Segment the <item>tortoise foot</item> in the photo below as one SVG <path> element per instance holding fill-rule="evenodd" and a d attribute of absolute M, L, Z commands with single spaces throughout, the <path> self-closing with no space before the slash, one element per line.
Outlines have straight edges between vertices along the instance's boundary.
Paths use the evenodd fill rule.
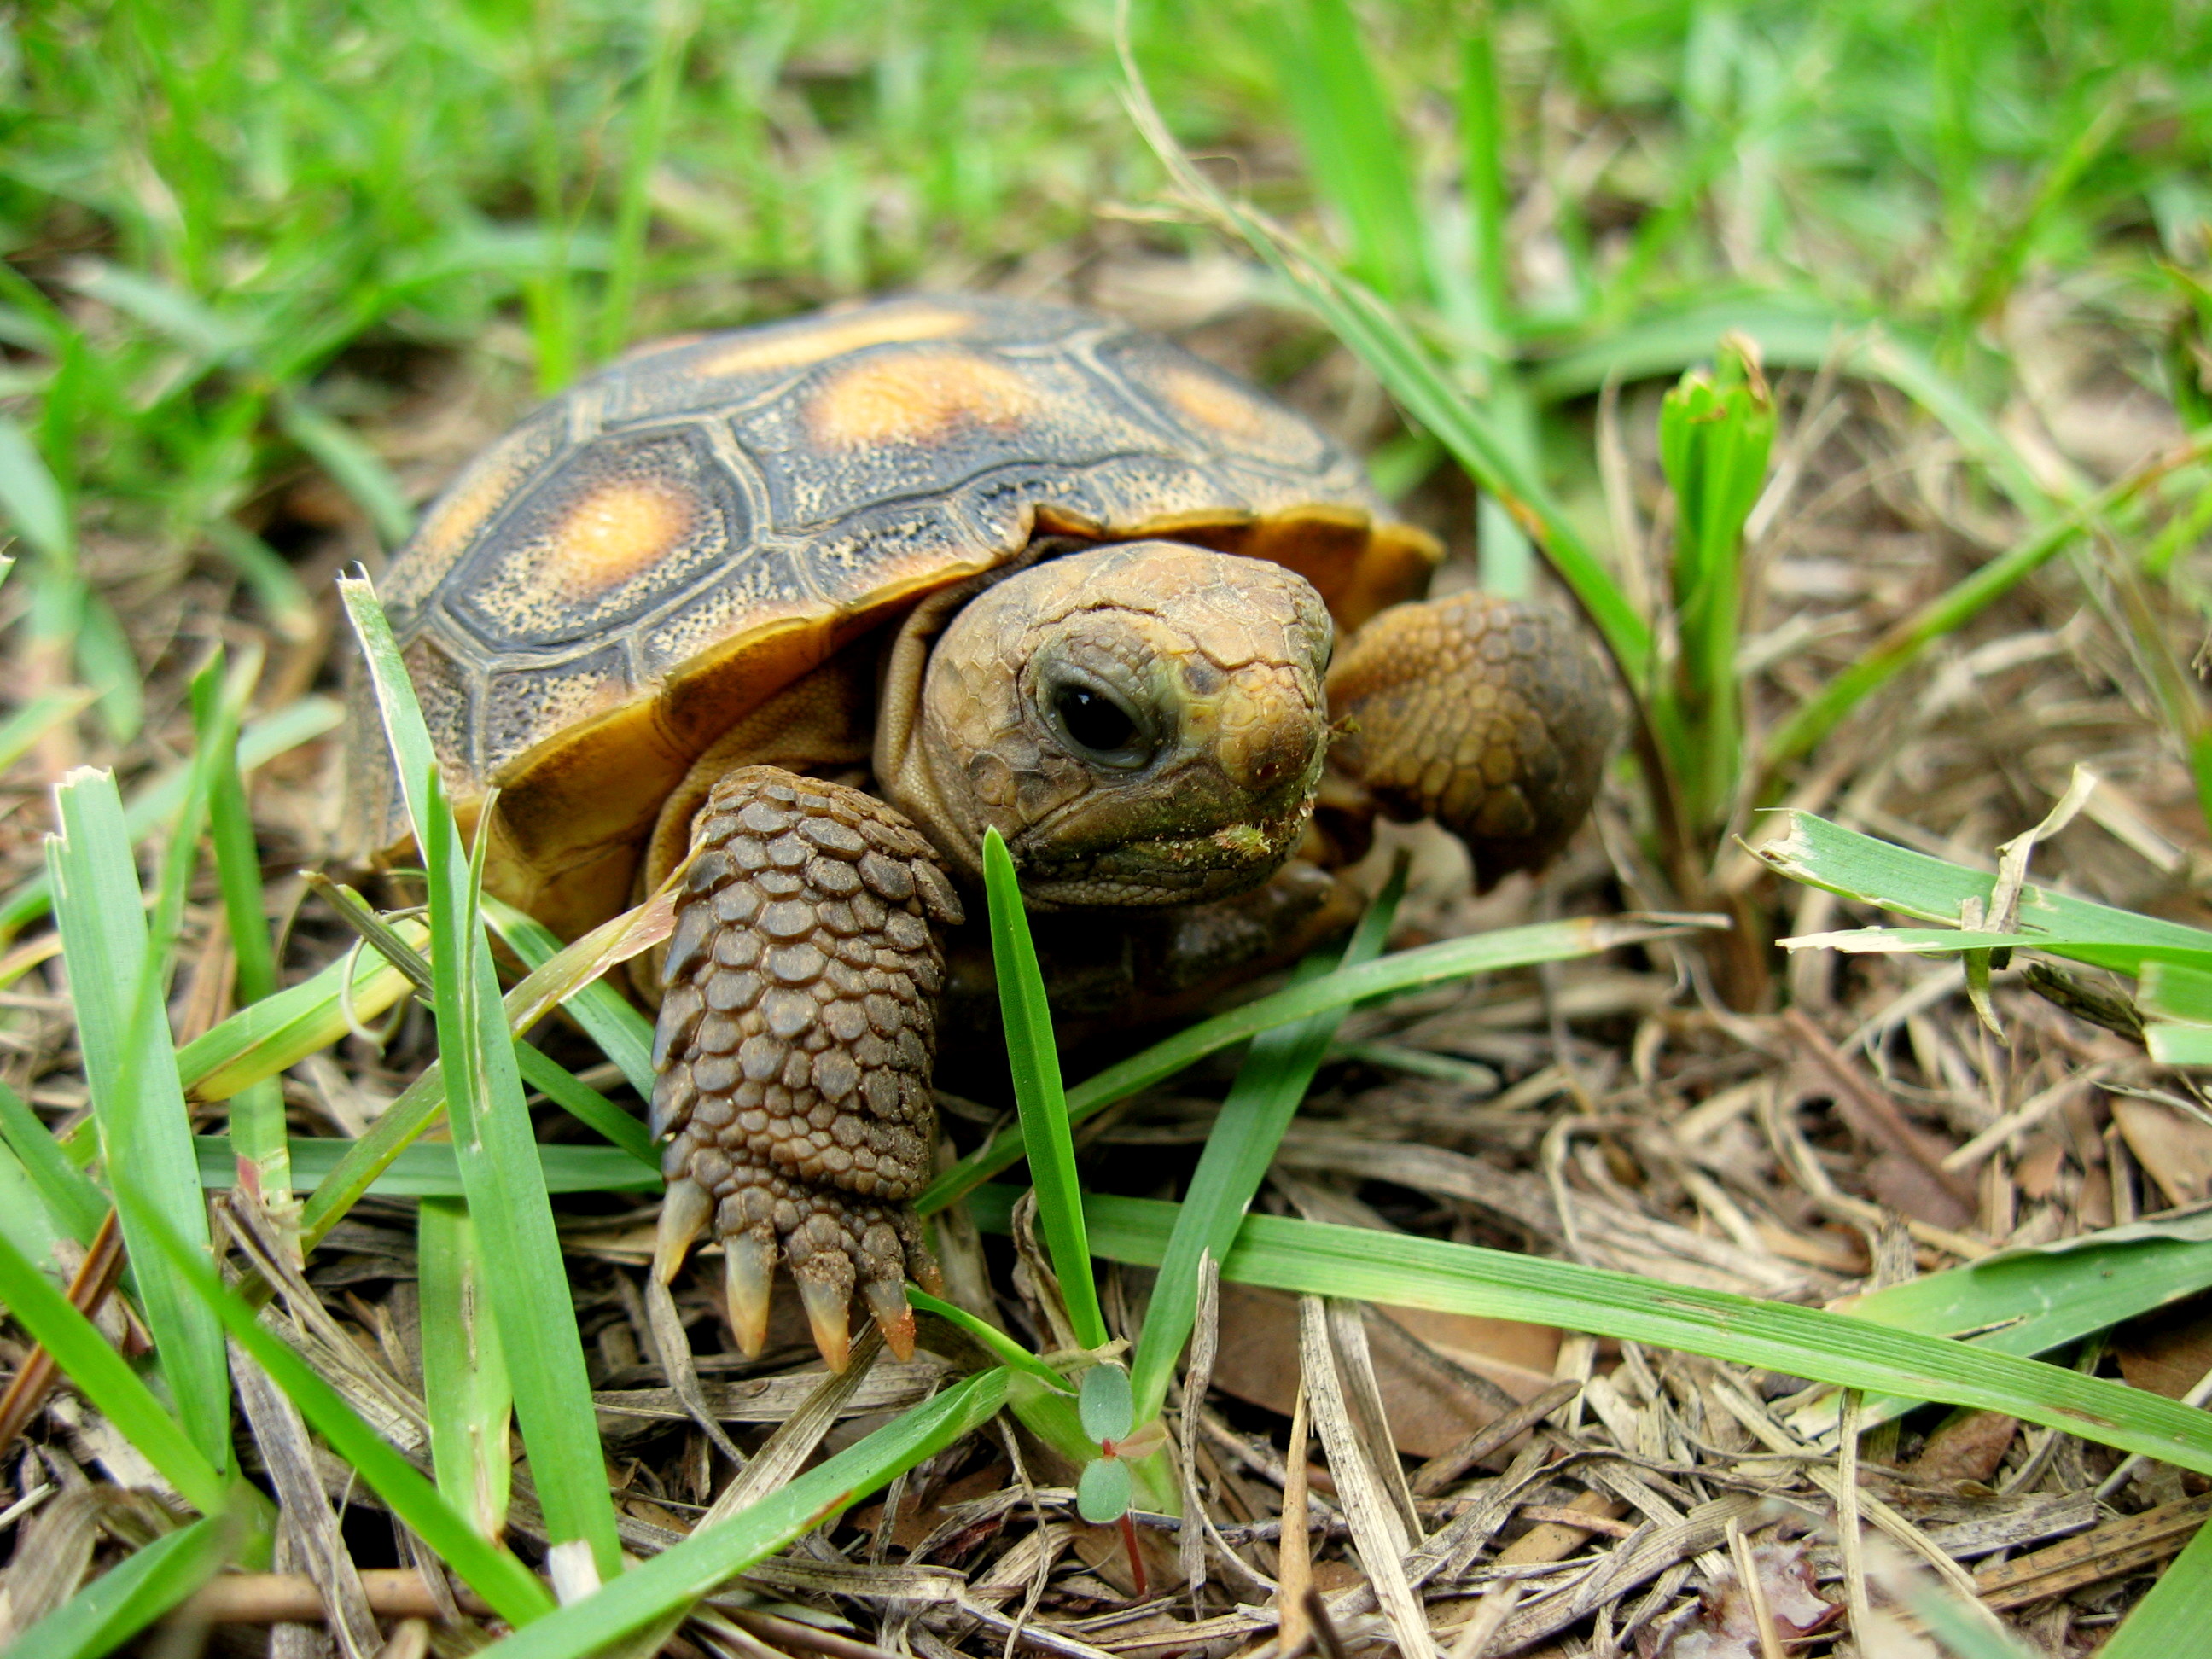
<path fill-rule="evenodd" d="M 832 1370 L 842 1370 L 849 1352 L 849 1314 L 855 1290 L 897 1358 L 911 1358 L 916 1328 L 903 1288 L 909 1279 L 934 1293 L 942 1281 L 913 1215 L 902 1205 L 871 1204 L 826 1186 L 708 1156 L 699 1173 L 719 1182 L 713 1191 L 689 1176 L 671 1182 L 655 1255 L 655 1273 L 665 1281 L 672 1279 L 708 1215 L 725 1250 L 726 1294 L 731 1326 L 745 1356 L 756 1358 L 765 1346 L 778 1260 L 787 1262 L 817 1346 Z"/>
<path fill-rule="evenodd" d="M 895 811 L 860 791 L 762 766 L 733 770 L 715 785 L 694 827 L 693 859 L 662 972 L 665 990 L 656 1031 L 653 1129 L 671 1138 L 663 1159 L 670 1185 L 654 1269 L 666 1281 L 708 1221 L 725 1246 L 731 1322 L 748 1356 L 764 1344 L 776 1262 L 787 1261 L 822 1353 L 834 1370 L 848 1358 L 849 1302 L 857 1289 L 896 1353 L 911 1354 L 915 1328 L 902 1287 L 909 1276 L 929 1286 L 938 1277 L 906 1204 L 928 1176 L 936 1119 L 932 1072 L 943 957 L 933 923 L 958 920 L 959 905 L 925 840 Z"/>
<path fill-rule="evenodd" d="M 1431 602 L 1397 605 L 1369 622 L 1332 663 L 1328 681 L 1330 714 L 1341 727 L 1330 751 L 1331 766 L 1386 813 L 1402 821 L 1430 817 L 1468 845 L 1482 890 L 1514 870 L 1540 868 L 1572 836 L 1595 797 L 1615 723 L 1604 667 L 1563 614 L 1483 593 L 1468 592 Z"/>

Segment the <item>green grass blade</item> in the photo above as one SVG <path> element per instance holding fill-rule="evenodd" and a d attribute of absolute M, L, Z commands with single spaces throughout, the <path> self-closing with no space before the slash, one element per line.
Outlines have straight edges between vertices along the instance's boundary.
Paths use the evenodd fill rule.
<path fill-rule="evenodd" d="M 1741 615 L 1742 531 L 1764 486 L 1776 423 L 1775 408 L 1753 345 L 1734 335 L 1723 339 L 1715 370 L 1693 369 L 1667 393 L 1659 419 L 1661 462 L 1677 504 L 1672 585 L 1680 652 L 1675 668 L 1674 718 L 1686 749 L 1674 759 L 1691 823 L 1700 828 L 1722 823 L 1733 802 L 1742 757 L 1742 721 L 1737 666 Z"/>
<path fill-rule="evenodd" d="M 517 1042 L 516 1053 L 523 1080 L 643 1164 L 659 1171 L 659 1155 L 645 1125 L 605 1095 L 586 1084 L 531 1043 Z"/>
<path fill-rule="evenodd" d="M 622 1560 L 587 1375 L 562 1256 L 522 1088 L 514 1042 L 477 901 L 485 840 L 479 837 L 475 863 L 464 852 L 411 684 L 374 592 L 364 579 L 344 579 L 340 590 L 364 653 L 428 873 L 436 1024 L 453 1136 L 470 1212 L 481 1237 L 488 1301 L 504 1339 L 518 1419 L 554 1547 L 581 1540 L 587 1545 L 602 1583 L 620 1575 Z"/>
<path fill-rule="evenodd" d="M 4 1237 L 0 1237 L 0 1297 L 10 1316 L 44 1347 L 83 1397 L 117 1428 L 186 1501 L 206 1516 L 215 1516 L 226 1507 L 228 1487 L 222 1474 L 86 1316 Z"/>
<path fill-rule="evenodd" d="M 594 977 L 633 949 L 641 949 L 664 937 L 673 909 L 667 902 L 676 875 L 648 903 L 608 922 L 546 958 L 507 995 L 504 1010 L 511 1031 L 527 1030 L 558 1004 L 580 1000 L 597 986 Z M 434 1060 L 381 1115 L 339 1164 L 316 1187 L 301 1213 L 303 1236 L 310 1245 L 319 1240 L 404 1148 L 431 1125 L 446 1106 L 446 1082 L 442 1064 Z M 651 1088 L 648 1055 L 647 1091 Z"/>
<path fill-rule="evenodd" d="M 0 416 L 0 507 L 26 543 L 41 556 L 65 568 L 74 564 L 76 544 L 75 526 L 58 483 L 33 441 L 15 421 Z"/>
<path fill-rule="evenodd" d="M 1091 1077 L 1066 1094 L 1070 1124 L 1080 1122 L 1116 1101 L 1176 1074 L 1207 1054 L 1273 1028 L 1368 999 L 1483 972 L 1578 957 L 1686 931 L 1690 924 L 1644 922 L 1628 919 L 1580 919 L 1503 930 L 1403 951 L 1261 998 L 1196 1024 Z M 1022 1135 L 1018 1129 L 1005 1131 L 937 1178 L 915 1201 L 917 1212 L 925 1215 L 954 1201 L 1024 1157 Z"/>
<path fill-rule="evenodd" d="M 994 962 L 1019 1119 L 1018 1131 L 1036 1191 L 1038 1218 L 1077 1340 L 1085 1348 L 1099 1348 L 1110 1340 L 1098 1302 L 1085 1231 L 1083 1201 L 1049 1011 L 1012 862 L 994 826 L 985 832 L 983 861 Z"/>
<path fill-rule="evenodd" d="M 161 1371 L 185 1430 L 210 1463 L 226 1468 L 230 1454 L 228 1376 L 220 1327 L 191 1290 L 149 1253 L 149 1227 L 162 1221 L 206 1253 L 212 1249 L 185 1105 L 163 1007 L 167 928 L 157 913 L 155 939 L 150 938 L 120 800 L 111 775 L 85 770 L 74 774 L 55 790 L 61 834 L 47 842 L 48 862 L 94 1118 L 110 1179 L 127 1162 L 135 1198 L 117 1197 L 119 1218 Z M 196 814 L 186 812 L 185 833 L 196 837 Z"/>
<path fill-rule="evenodd" d="M 653 1024 L 637 1008 L 603 980 L 596 980 L 563 1001 L 563 1005 L 643 1098 L 650 1098 L 656 1078 L 651 1061 Z M 512 950 L 532 969 L 542 968 L 561 953 L 559 939 L 540 923 L 494 896 L 487 895 L 483 903 L 486 916 Z"/>
<path fill-rule="evenodd" d="M 2172 1659 L 2202 1648 L 2207 1607 L 2212 1607 L 2212 1526 L 2201 1527 L 2185 1550 L 2168 1565 L 2099 1652 L 2100 1659 Z"/>
<path fill-rule="evenodd" d="M 1957 1659 L 2039 1659 L 2039 1656 L 2002 1632 L 1995 1624 L 1992 1613 L 1968 1603 L 1956 1594 L 1931 1583 L 1922 1586 L 1911 1599 L 1912 1609 Z"/>
<path fill-rule="evenodd" d="M 905 1291 L 909 1303 L 918 1310 L 929 1313 L 953 1325 L 998 1358 L 1000 1364 L 1064 1393 L 1068 1392 L 1066 1379 L 1005 1334 L 958 1306 L 933 1296 L 909 1284 Z"/>
<path fill-rule="evenodd" d="M 70 1233 L 46 1201 L 27 1169 L 11 1152 L 0 1147 L 0 1231 L 27 1260 L 45 1264 L 58 1282 L 64 1254 L 57 1248 Z"/>
<path fill-rule="evenodd" d="M 363 510 L 386 547 L 399 547 L 410 532 L 414 515 L 398 482 L 380 458 L 347 428 L 297 397 L 287 395 L 276 402 L 279 427 Z"/>
<path fill-rule="evenodd" d="M 23 1166 L 57 1225 L 82 1245 L 89 1248 L 111 1206 L 106 1195 L 70 1158 L 31 1108 L 12 1088 L 0 1083 L 0 1137 Z"/>
<path fill-rule="evenodd" d="M 1757 854 L 1767 865 L 1794 880 L 1910 916 L 1955 923 L 1970 898 L 1987 908 L 1995 889 L 1996 878 L 1842 828 L 1813 814 L 1792 810 L 1784 819 L 1781 834 L 1762 843 Z M 2212 966 L 2212 932 L 2094 903 L 2028 884 L 2021 890 L 2016 933 L 2007 935 L 1912 930 L 1878 930 L 1907 948 L 1947 950 L 2016 945 L 2138 975 L 2148 963 L 2163 961 L 2197 967 Z"/>
<path fill-rule="evenodd" d="M 311 978 L 244 1007 L 178 1051 L 180 1077 L 195 1100 L 222 1101 L 260 1079 L 269 1079 L 345 1036 L 350 1029 L 344 1015 L 349 1007 L 358 1022 L 372 1022 L 409 992 L 407 976 L 373 951 L 362 950 L 325 967 Z M 418 949 L 428 944 L 428 927 L 408 917 L 392 923 L 403 939 Z"/>
<path fill-rule="evenodd" d="M 540 1144 L 537 1152 L 548 1193 L 659 1191 L 663 1184 L 657 1164 L 645 1164 L 626 1151 L 612 1146 Z M 459 1168 L 449 1141 L 419 1141 L 403 1147 L 383 1165 L 364 1190 L 385 1197 L 459 1198 L 465 1194 Z M 304 1183 L 324 1182 L 343 1165 L 357 1142 L 344 1139 L 302 1137 L 292 1142 L 295 1176 Z M 228 1136 L 201 1136 L 195 1140 L 202 1184 L 210 1189 L 227 1189 L 237 1184 L 236 1153 Z"/>
<path fill-rule="evenodd" d="M 216 1513 L 160 1537 L 96 1578 L 31 1628 L 19 1633 L 9 1651 L 30 1659 L 104 1659 L 184 1601 L 222 1569 L 240 1530 L 234 1518 Z"/>
<path fill-rule="evenodd" d="M 241 734 L 239 752 L 240 768 L 247 772 L 336 728 L 344 719 L 343 708 L 333 699 L 310 696 L 248 726 Z M 129 839 L 135 844 L 167 821 L 184 802 L 191 769 L 182 765 L 172 768 L 132 794 L 125 811 Z M 47 912 L 52 901 L 50 878 L 41 875 L 20 884 L 0 905 L 0 939 L 5 939 Z"/>
<path fill-rule="evenodd" d="M 537 1578 L 506 1548 L 480 1537 L 413 1466 L 283 1341 L 261 1326 L 256 1310 L 222 1284 L 210 1267 L 194 1255 L 178 1233 L 157 1224 L 151 1243 L 172 1268 L 191 1283 L 234 1341 L 268 1373 L 309 1424 L 404 1522 L 503 1618 L 518 1625 L 541 1615 L 552 1600 Z"/>
<path fill-rule="evenodd" d="M 665 143 L 687 49 L 700 20 L 697 9 L 686 0 L 660 0 L 653 9 L 653 45 L 644 87 L 633 106 L 635 127 L 627 146 L 615 216 L 612 256 L 601 307 L 597 350 L 603 360 L 615 356 L 627 343 L 634 326 L 633 310 L 643 269 L 651 203 L 650 184 Z"/>
<path fill-rule="evenodd" d="M 1863 1390 L 1996 1411 L 2203 1473 L 2212 1473 L 2212 1413 L 2064 1368 L 1811 1309 L 1689 1287 L 1602 1269 L 1407 1235 L 1250 1215 L 1222 1268 L 1224 1280 L 1282 1290 L 1545 1324 L 1691 1352 Z M 1088 1203 L 1091 1249 L 1102 1258 L 1154 1267 L 1163 1259 L 1178 1206 L 1151 1200 L 1094 1195 Z M 1006 1206 L 1002 1188 L 972 1200 L 978 1224 L 1003 1227 Z"/>
<path fill-rule="evenodd" d="M 485 1540 L 496 1540 L 504 1534 L 510 1488 L 509 1426 L 513 1389 L 497 1329 L 483 1292 L 484 1272 L 477 1232 L 465 1205 L 448 1200 L 425 1200 L 417 1212 L 423 1395 L 438 1490 Z"/>
<path fill-rule="evenodd" d="M 1293 123 L 1321 192 L 1342 217 L 1351 233 L 1353 270 L 1361 281 L 1399 301 L 1422 297 L 1428 287 L 1421 228 L 1428 218 L 1419 210 L 1406 150 L 1375 64 L 1346 0 L 1308 0 L 1265 14 L 1264 32 L 1274 47 Z"/>
<path fill-rule="evenodd" d="M 73 719 L 92 702 L 94 695 L 86 689 L 72 687 L 39 694 L 0 725 L 0 773 L 9 769 L 49 733 Z"/>
<path fill-rule="evenodd" d="M 1190 1182 L 1150 1301 L 1131 1365 L 1137 1420 L 1149 1423 L 1164 1406 L 1176 1363 L 1195 1321 L 1201 1261 L 1209 1252 L 1217 1262 L 1226 1255 L 1295 1113 L 1348 1009 L 1342 1006 L 1255 1036 L 1214 1123 Z M 1406 864 L 1401 858 L 1382 894 L 1370 905 L 1335 967 L 1357 967 L 1380 954 L 1404 890 Z M 1318 958 L 1308 958 L 1311 968 L 1327 971 Z"/>
<path fill-rule="evenodd" d="M 741 1572 L 986 1423 L 1007 1399 L 1009 1372 L 995 1369 L 966 1379 L 864 1438 L 720 1525 L 697 1532 L 583 1600 L 567 1606 L 486 1650 L 501 1659 L 582 1659 L 669 1614 L 680 1612 Z"/>
<path fill-rule="evenodd" d="M 1493 339 L 1504 338 L 1513 304 L 1506 228 L 1511 202 L 1506 172 L 1505 111 L 1497 65 L 1494 12 L 1484 6 L 1465 20 L 1458 114 L 1465 169 L 1465 198 L 1468 215 L 1474 320 Z"/>

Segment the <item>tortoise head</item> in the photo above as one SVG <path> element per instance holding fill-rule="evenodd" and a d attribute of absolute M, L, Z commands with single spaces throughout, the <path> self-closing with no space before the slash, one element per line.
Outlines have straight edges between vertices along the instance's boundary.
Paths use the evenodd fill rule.
<path fill-rule="evenodd" d="M 914 720 L 878 748 L 878 770 L 887 793 L 970 878 L 980 874 L 981 836 L 993 825 L 1005 836 L 1026 896 L 1047 906 L 1182 904 L 1237 893 L 1267 879 L 1297 845 L 1310 813 L 1326 749 L 1325 677 L 1333 627 L 1321 597 L 1304 579 L 1274 564 L 1162 541 L 1095 548 L 1033 566 L 985 588 L 959 609 L 930 649 Z M 916 694 L 894 671 L 885 707 Z"/>

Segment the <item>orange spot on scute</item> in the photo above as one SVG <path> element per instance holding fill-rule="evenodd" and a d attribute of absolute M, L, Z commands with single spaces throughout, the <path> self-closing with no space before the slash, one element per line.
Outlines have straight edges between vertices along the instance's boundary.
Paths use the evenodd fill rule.
<path fill-rule="evenodd" d="M 817 391 L 805 415 L 810 435 L 820 445 L 848 447 L 896 443 L 916 444 L 939 441 L 963 425 L 1010 429 L 1035 410 L 1039 401 L 1031 388 L 1014 371 L 966 351 L 921 350 L 863 362 L 835 374 Z"/>
<path fill-rule="evenodd" d="M 1172 366 L 1158 373 L 1158 389 L 1177 410 L 1198 425 L 1248 441 L 1259 441 L 1272 430 L 1269 412 L 1259 401 L 1201 374 Z"/>
<path fill-rule="evenodd" d="M 554 595 L 580 599 L 594 596 L 621 586 L 675 550 L 691 531 L 694 508 L 688 498 L 659 483 L 617 480 L 582 497 L 565 514 L 532 575 L 532 586 Z"/>
<path fill-rule="evenodd" d="M 726 376 L 811 364 L 871 346 L 945 337 L 964 332 L 973 325 L 973 319 L 960 313 L 921 306 L 869 313 L 847 320 L 824 321 L 772 337 L 744 339 L 692 365 L 690 372 L 702 377 Z"/>

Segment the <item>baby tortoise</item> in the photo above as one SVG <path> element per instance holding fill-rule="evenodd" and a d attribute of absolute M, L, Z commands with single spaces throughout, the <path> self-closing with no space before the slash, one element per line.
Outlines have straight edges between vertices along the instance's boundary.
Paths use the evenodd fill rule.
<path fill-rule="evenodd" d="M 898 1352 L 912 1348 L 904 1281 L 937 1282 L 908 1203 L 932 1172 L 941 929 L 961 921 L 988 826 L 999 828 L 1034 908 L 1207 906 L 1267 884 L 1300 847 L 1324 782 L 1333 812 L 1434 818 L 1468 842 L 1482 881 L 1540 863 L 1571 834 L 1592 798 L 1612 722 L 1600 668 L 1559 617 L 1476 594 L 1415 604 L 1441 551 L 1427 533 L 1384 519 L 1356 463 L 1310 422 L 1164 340 L 1081 311 L 990 298 L 916 297 L 648 346 L 540 408 L 460 476 L 391 566 L 383 591 L 465 833 L 485 837 L 489 886 L 568 938 L 620 911 L 695 852 L 666 954 L 641 988 L 659 996 L 652 1121 L 670 1182 L 654 1271 L 667 1280 L 707 1226 L 725 1248 L 730 1321 L 749 1354 L 764 1341 L 776 1260 L 787 1261 L 824 1358 L 842 1367 L 854 1289 Z M 376 720 L 356 694 L 346 811 L 351 852 L 375 862 L 403 852 L 406 831 Z"/>

